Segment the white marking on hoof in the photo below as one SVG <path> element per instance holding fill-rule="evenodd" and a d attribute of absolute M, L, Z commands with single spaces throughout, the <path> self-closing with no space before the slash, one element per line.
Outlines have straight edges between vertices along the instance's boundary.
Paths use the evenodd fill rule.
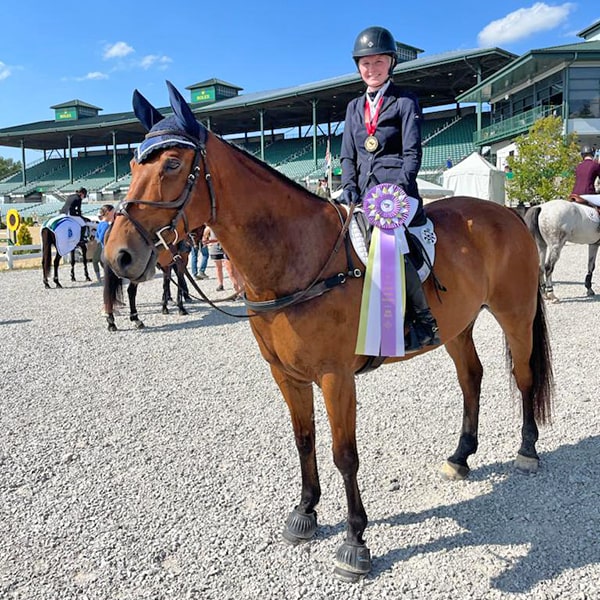
<path fill-rule="evenodd" d="M 527 474 L 533 474 L 537 473 L 539 466 L 539 459 L 535 458 L 528 457 L 518 454 L 514 464 L 516 469 L 520 472 Z"/>
<path fill-rule="evenodd" d="M 469 473 L 469 468 L 467 467 L 446 461 L 440 469 L 440 473 L 444 479 L 454 481 L 462 480 L 466 479 Z"/>

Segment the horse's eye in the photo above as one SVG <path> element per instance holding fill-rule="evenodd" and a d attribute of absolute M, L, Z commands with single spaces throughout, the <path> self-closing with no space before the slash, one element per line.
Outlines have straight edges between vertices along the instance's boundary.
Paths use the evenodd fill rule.
<path fill-rule="evenodd" d="M 165 169 L 168 170 L 175 170 L 179 168 L 181 164 L 181 161 L 175 158 L 171 158 L 166 161 L 165 165 Z"/>

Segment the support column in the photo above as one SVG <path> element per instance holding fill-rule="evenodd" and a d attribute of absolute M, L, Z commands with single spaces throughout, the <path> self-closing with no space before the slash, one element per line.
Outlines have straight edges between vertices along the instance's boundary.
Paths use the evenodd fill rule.
<path fill-rule="evenodd" d="M 27 184 L 26 172 L 25 155 L 25 150 L 24 141 L 22 138 L 20 142 L 21 149 L 21 153 L 22 159 L 21 158 L 22 166 L 22 178 L 23 186 Z"/>
<path fill-rule="evenodd" d="M 312 98 L 311 102 L 312 106 L 313 138 L 313 152 L 314 168 L 316 171 L 318 167 L 317 150 L 317 113 L 316 111 L 318 100 Z"/>
<path fill-rule="evenodd" d="M 260 108 L 259 113 L 260 135 L 260 156 L 261 160 L 265 161 L 265 147 L 264 124 L 264 116 L 265 110 Z"/>
<path fill-rule="evenodd" d="M 116 136 L 116 132 L 114 131 L 112 132 L 113 150 L 113 159 L 114 177 L 114 181 L 116 182 L 118 178 L 118 160 L 117 151 Z"/>
<path fill-rule="evenodd" d="M 68 142 L 68 160 L 69 174 L 69 178 L 71 185 L 74 181 L 73 173 L 72 154 L 72 136 L 68 134 L 67 138 Z"/>

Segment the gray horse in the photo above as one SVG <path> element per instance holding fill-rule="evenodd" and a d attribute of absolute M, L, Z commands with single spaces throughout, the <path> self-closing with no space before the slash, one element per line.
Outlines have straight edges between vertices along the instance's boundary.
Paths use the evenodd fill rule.
<path fill-rule="evenodd" d="M 525 215 L 525 221 L 536 241 L 540 259 L 540 284 L 547 300 L 557 302 L 558 298 L 554 295 L 552 277 L 553 270 L 565 243 L 588 244 L 588 270 L 584 281 L 588 296 L 595 296 L 592 286 L 592 277 L 595 266 L 596 258 L 600 241 L 600 223 L 598 213 L 595 208 L 574 202 L 560 199 L 556 199 L 529 209 Z"/>

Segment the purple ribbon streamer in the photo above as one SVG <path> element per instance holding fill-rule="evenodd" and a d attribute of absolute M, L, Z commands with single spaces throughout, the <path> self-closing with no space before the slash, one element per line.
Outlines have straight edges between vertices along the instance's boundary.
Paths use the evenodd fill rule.
<path fill-rule="evenodd" d="M 380 229 L 380 237 L 381 293 L 380 297 L 381 317 L 381 355 L 386 356 L 396 356 L 396 337 L 397 333 L 396 312 L 396 264 L 399 259 L 396 249 L 396 238 L 394 230 L 390 230 Z"/>

